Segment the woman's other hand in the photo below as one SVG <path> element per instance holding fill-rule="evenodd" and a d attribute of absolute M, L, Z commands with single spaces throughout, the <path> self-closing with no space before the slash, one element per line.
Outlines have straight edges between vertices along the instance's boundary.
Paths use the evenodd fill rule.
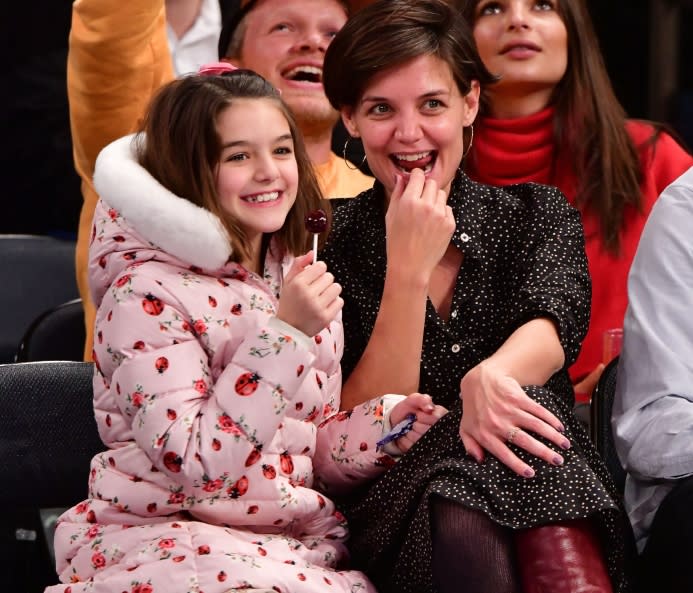
<path fill-rule="evenodd" d="M 406 418 L 407 415 L 414 414 L 416 418 L 411 430 L 395 441 L 399 449 L 405 454 L 437 420 L 447 413 L 447 409 L 439 405 L 434 404 L 429 394 L 412 393 L 394 407 L 391 412 L 390 417 L 391 426 L 394 426 Z"/>
<path fill-rule="evenodd" d="M 563 428 L 558 418 L 528 396 L 518 382 L 491 361 L 486 360 L 469 371 L 463 378 L 460 385 L 460 396 L 463 402 L 463 415 L 459 433 L 467 452 L 478 461 L 482 463 L 486 450 L 519 475 L 529 478 L 534 476 L 534 470 L 515 455 L 509 447 L 510 442 L 550 464 L 559 465 L 563 464 L 563 457 L 542 443 L 529 433 L 538 434 L 562 449 L 569 449 L 570 443 L 562 433 Z"/>
<path fill-rule="evenodd" d="M 328 272 L 326 263 L 319 261 L 312 265 L 312 250 L 306 254 L 297 258 L 284 279 L 276 317 L 298 329 L 309 337 L 313 337 L 328 325 L 343 307 L 343 299 L 339 296 L 342 290 L 340 285 L 334 281 L 334 276 Z"/>

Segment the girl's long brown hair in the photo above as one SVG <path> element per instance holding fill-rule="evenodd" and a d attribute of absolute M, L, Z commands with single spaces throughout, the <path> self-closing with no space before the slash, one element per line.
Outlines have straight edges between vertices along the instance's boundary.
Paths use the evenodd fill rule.
<path fill-rule="evenodd" d="M 232 249 L 232 260 L 239 262 L 249 257 L 250 244 L 238 221 L 221 207 L 216 187 L 216 172 L 222 152 L 222 142 L 216 127 L 219 114 L 237 99 L 271 100 L 282 113 L 288 122 L 293 141 L 299 179 L 296 199 L 281 229 L 274 233 L 288 252 L 294 255 L 305 253 L 310 247 L 311 236 L 305 229 L 305 214 L 321 207 L 330 219 L 331 209 L 328 201 L 323 199 L 301 135 L 292 114 L 274 87 L 258 74 L 248 70 L 236 70 L 220 76 L 194 75 L 175 80 L 162 87 L 152 101 L 140 130 L 137 145 L 139 163 L 161 184 L 175 194 L 215 214 L 222 222 L 228 234 Z"/>
<path fill-rule="evenodd" d="M 589 13 L 583 0 L 556 0 L 558 13 L 566 26 L 568 41 L 568 65 L 566 73 L 556 89 L 553 101 L 556 111 L 554 130 L 556 145 L 560 148 L 556 159 L 568 159 L 572 162 L 577 183 L 576 204 L 582 211 L 591 211 L 599 221 L 602 240 L 608 252 L 618 254 L 620 247 L 619 233 L 624 223 L 625 209 L 631 206 L 642 212 L 643 200 L 640 187 L 643 176 L 638 150 L 626 129 L 626 113 L 616 97 L 606 69 Z M 456 0 L 456 3 L 470 23 L 474 23 L 476 7 L 480 0 Z M 654 125 L 652 137 L 645 143 L 653 145 L 661 131 L 661 126 Z M 482 102 L 481 113 L 486 109 Z"/>

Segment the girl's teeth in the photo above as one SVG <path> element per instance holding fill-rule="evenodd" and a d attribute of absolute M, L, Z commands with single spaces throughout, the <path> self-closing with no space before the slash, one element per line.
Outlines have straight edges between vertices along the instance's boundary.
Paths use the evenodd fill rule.
<path fill-rule="evenodd" d="M 268 193 L 261 194 L 245 198 L 245 201 L 253 203 L 273 201 L 279 198 L 279 192 L 270 192 Z"/>

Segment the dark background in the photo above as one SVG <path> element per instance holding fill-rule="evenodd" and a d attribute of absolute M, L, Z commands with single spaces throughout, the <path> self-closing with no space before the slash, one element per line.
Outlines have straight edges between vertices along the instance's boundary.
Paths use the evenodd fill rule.
<path fill-rule="evenodd" d="M 693 61 L 693 2 L 689 0 L 631 0 L 624 2 L 617 0 L 588 0 L 588 4 L 601 45 L 608 71 L 618 97 L 630 117 L 653 119 L 670 124 L 681 134 L 689 147 L 693 146 Z M 661 17 L 660 11 L 678 9 L 678 15 L 672 18 L 676 23 L 665 22 L 659 36 L 652 33 Z M 670 94 L 661 80 L 662 74 L 672 67 L 676 83 Z M 653 100 L 652 93 L 661 98 L 657 101 Z M 656 60 L 656 64 L 651 63 L 652 58 Z"/>
<path fill-rule="evenodd" d="M 0 162 L 2 166 L 2 209 L 0 213 L 0 233 L 29 233 L 75 235 L 81 201 L 78 176 L 73 170 L 65 80 L 65 67 L 72 0 L 21 0 L 6 4 L 0 24 L 0 48 L 5 59 L 3 94 L 4 108 L 0 108 Z M 684 0 L 587 0 L 616 93 L 630 117 L 662 120 L 677 130 L 689 146 L 693 146 L 693 70 L 689 65 L 693 56 L 693 1 Z M 653 34 L 653 24 L 657 24 L 657 8 L 678 6 L 679 13 L 675 20 L 662 20 L 659 34 Z M 661 84 L 662 73 L 673 70 L 674 85 Z"/>

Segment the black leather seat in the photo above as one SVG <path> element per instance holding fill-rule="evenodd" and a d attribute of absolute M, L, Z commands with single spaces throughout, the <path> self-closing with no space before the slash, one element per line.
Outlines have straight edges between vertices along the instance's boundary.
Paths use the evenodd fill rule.
<path fill-rule="evenodd" d="M 0 274 L 3 284 L 0 294 L 0 363 L 12 362 L 24 333 L 33 320 L 43 312 L 60 304 L 79 297 L 75 272 L 75 242 L 46 236 L 30 235 L 0 235 Z"/>
<path fill-rule="evenodd" d="M 86 336 L 84 321 L 84 312 L 81 299 L 74 299 L 44 312 L 35 319 L 26 331 L 21 341 L 15 358 L 16 362 L 24 362 L 48 360 L 81 361 L 83 359 Z"/>
<path fill-rule="evenodd" d="M 38 509 L 72 506 L 87 497 L 90 461 L 94 454 L 104 449 L 97 430 L 93 409 L 92 390 L 93 363 L 47 361 L 0 365 L 0 474 L 2 481 L 0 492 L 0 507 L 3 511 L 0 521 L 0 556 L 5 567 L 5 587 L 9 592 L 40 593 L 47 585 L 57 583 L 57 578 Z"/>
<path fill-rule="evenodd" d="M 615 394 L 618 362 L 620 357 L 616 357 L 605 368 L 596 386 L 591 399 L 590 408 L 591 417 L 590 422 L 591 436 L 596 448 L 602 457 L 614 480 L 619 491 L 623 494 L 625 483 L 626 473 L 619 460 L 614 443 L 611 424 L 612 411 Z"/>

